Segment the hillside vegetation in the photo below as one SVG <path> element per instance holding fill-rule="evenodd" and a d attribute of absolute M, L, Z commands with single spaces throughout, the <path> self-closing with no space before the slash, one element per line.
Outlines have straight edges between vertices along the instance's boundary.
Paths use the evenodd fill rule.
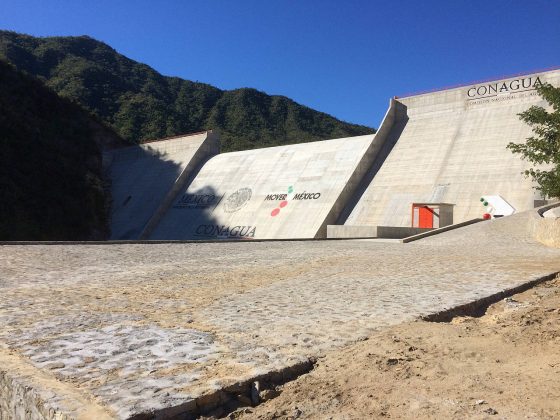
<path fill-rule="evenodd" d="M 223 152 L 373 133 L 373 128 L 341 122 L 333 117 L 298 104 L 290 99 L 282 96 L 273 96 L 248 88 L 224 91 L 207 84 L 189 81 L 180 78 L 163 76 L 150 67 L 127 58 L 105 44 L 86 36 L 39 38 L 7 31 L 0 31 L 0 56 L 21 70 L 37 77 L 61 96 L 75 101 L 98 116 L 112 127 L 124 138 L 137 143 L 146 140 L 215 128 L 220 134 Z"/>
<path fill-rule="evenodd" d="M 0 60 L 0 151 L 0 240 L 75 240 L 104 239 L 108 234 L 107 211 L 108 198 L 103 187 L 101 175 L 101 148 L 122 145 L 123 141 L 117 134 L 92 118 L 88 112 L 67 100 L 61 98 L 37 80 L 16 70 L 6 62 Z"/>

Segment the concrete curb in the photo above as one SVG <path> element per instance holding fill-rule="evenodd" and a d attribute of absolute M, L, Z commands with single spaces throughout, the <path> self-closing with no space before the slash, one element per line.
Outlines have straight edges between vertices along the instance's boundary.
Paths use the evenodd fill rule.
<path fill-rule="evenodd" d="M 279 239 L 223 239 L 201 240 L 120 240 L 98 241 L 0 241 L 0 246 L 33 245 L 125 245 L 148 244 L 203 244 L 210 243 L 214 244 L 229 243 L 242 243 L 273 242 L 301 242 L 306 241 L 310 242 L 331 241 L 338 241 L 364 239 L 374 240 L 378 238 L 364 237 L 354 237 L 352 238 L 301 238 Z"/>
<path fill-rule="evenodd" d="M 454 318 L 458 316 L 467 316 L 476 317 L 483 316 L 489 305 L 496 303 L 505 298 L 528 290 L 544 282 L 552 280 L 556 278 L 560 275 L 560 272 L 553 272 L 551 274 L 537 278 L 512 288 L 506 289 L 500 292 L 482 298 L 469 303 L 464 304 L 435 313 L 426 315 L 420 317 L 421 320 L 431 322 L 449 322 Z"/>
<path fill-rule="evenodd" d="M 560 248 L 560 218 L 555 219 L 553 218 L 546 218 L 542 215 L 547 211 L 553 208 L 560 207 L 560 202 L 554 203 L 541 207 L 534 212 L 532 214 L 528 221 L 527 229 L 530 236 L 537 241 L 547 246 L 551 247 Z"/>
<path fill-rule="evenodd" d="M 483 221 L 485 219 L 478 218 L 474 219 L 468 220 L 467 221 L 447 226 L 437 229 L 432 230 L 428 232 L 421 233 L 416 235 L 410 236 L 401 240 L 402 243 L 406 243 L 418 240 L 445 232 L 466 226 Z"/>

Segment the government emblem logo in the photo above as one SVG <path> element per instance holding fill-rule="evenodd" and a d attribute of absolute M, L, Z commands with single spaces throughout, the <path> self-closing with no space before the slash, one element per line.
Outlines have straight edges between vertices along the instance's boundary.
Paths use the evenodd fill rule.
<path fill-rule="evenodd" d="M 232 213 L 237 211 L 244 207 L 250 199 L 252 195 L 252 190 L 249 188 L 242 188 L 229 195 L 224 204 L 224 211 L 228 213 Z"/>

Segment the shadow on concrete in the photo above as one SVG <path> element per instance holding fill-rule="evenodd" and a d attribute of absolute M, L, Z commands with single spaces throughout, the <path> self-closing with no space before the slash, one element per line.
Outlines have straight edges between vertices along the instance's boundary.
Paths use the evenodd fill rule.
<path fill-rule="evenodd" d="M 395 122 L 390 131 L 385 142 L 382 147 L 369 170 L 366 173 L 357 188 L 355 193 L 341 213 L 336 223 L 338 225 L 343 225 L 349 217 L 354 209 L 358 204 L 364 194 L 383 165 L 385 161 L 395 146 L 408 122 L 409 118 L 405 115 Z"/>
<path fill-rule="evenodd" d="M 111 198 L 110 216 L 111 240 L 194 239 L 190 228 L 195 224 L 194 231 L 198 225 L 218 225 L 216 221 L 207 210 L 211 207 L 208 202 L 210 196 L 215 197 L 216 193 L 213 188 L 207 187 L 187 193 L 188 187 L 205 164 L 213 155 L 207 156 L 201 159 L 194 156 L 200 152 L 200 148 L 194 153 L 189 162 L 177 163 L 167 154 L 145 144 L 142 146 L 133 146 L 108 152 L 105 156 L 104 167 L 105 178 L 108 182 L 107 188 L 110 192 Z M 198 165 L 192 166 L 198 160 Z"/>
<path fill-rule="evenodd" d="M 219 220 L 213 215 L 214 211 L 224 198 L 224 194 L 219 195 L 213 187 L 207 186 L 194 190 L 189 191 L 186 185 L 176 196 L 164 215 L 161 220 L 147 239 L 163 240 L 167 239 L 180 240 L 202 240 L 219 239 L 222 237 L 227 237 L 225 230 L 225 226 L 221 225 Z"/>

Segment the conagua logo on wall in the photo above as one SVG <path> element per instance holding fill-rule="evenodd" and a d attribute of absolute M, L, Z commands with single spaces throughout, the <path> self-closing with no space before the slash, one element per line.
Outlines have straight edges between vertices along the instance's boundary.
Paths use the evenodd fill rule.
<path fill-rule="evenodd" d="M 231 238 L 236 239 L 255 238 L 256 226 L 236 226 L 205 224 L 200 224 L 195 231 L 195 236 L 198 236 L 208 238 L 221 238 L 226 239 Z"/>
<path fill-rule="evenodd" d="M 249 188 L 240 188 L 229 196 L 226 200 L 224 204 L 224 211 L 228 213 L 236 212 L 245 206 L 251 198 L 252 194 L 252 190 Z"/>
<path fill-rule="evenodd" d="M 533 90 L 542 83 L 539 76 L 534 77 L 528 77 L 516 79 L 508 81 L 501 81 L 478 85 L 473 86 L 467 89 L 467 93 L 468 100 L 487 98 L 500 95 L 501 94 L 518 93 Z"/>

